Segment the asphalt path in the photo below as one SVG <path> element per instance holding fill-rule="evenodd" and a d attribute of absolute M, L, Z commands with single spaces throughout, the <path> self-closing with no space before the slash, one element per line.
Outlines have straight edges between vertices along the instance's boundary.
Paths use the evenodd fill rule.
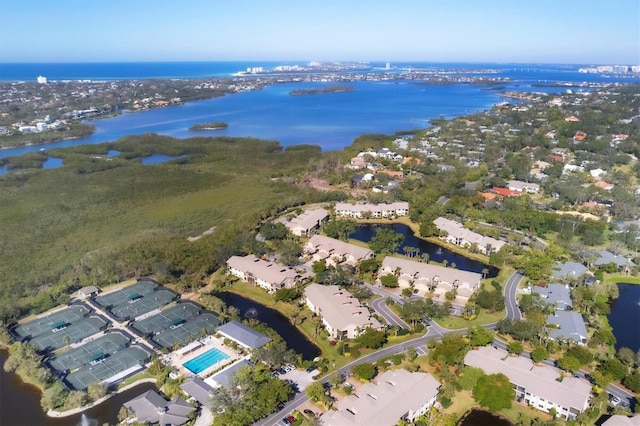
<path fill-rule="evenodd" d="M 520 311 L 518 306 L 516 297 L 517 293 L 517 289 L 521 281 L 524 277 L 520 272 L 514 272 L 509 278 L 506 283 L 504 292 L 505 300 L 506 315 L 505 318 L 509 319 L 518 320 L 522 320 L 522 315 Z"/>
<path fill-rule="evenodd" d="M 409 330 L 409 325 L 387 306 L 386 303 L 387 298 L 391 298 L 397 303 L 402 298 L 383 289 L 370 284 L 364 284 L 373 292 L 383 297 L 381 297 L 376 299 L 371 302 L 371 307 L 391 325 L 395 325 Z"/>

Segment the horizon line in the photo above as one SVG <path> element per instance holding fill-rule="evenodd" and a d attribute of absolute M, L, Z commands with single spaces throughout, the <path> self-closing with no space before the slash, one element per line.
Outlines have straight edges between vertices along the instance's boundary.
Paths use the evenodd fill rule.
<path fill-rule="evenodd" d="M 557 62 L 544 62 L 536 61 L 532 62 L 510 61 L 475 61 L 453 60 L 449 61 L 433 60 L 329 60 L 297 59 L 242 59 L 230 60 L 224 59 L 222 60 L 124 60 L 86 61 L 0 61 L 0 64 L 7 65 L 46 64 L 121 64 L 144 63 L 223 63 L 246 62 L 267 62 L 271 63 L 280 62 L 317 62 L 321 64 L 334 63 L 361 63 L 365 64 L 372 63 L 421 63 L 444 64 L 501 64 L 552 65 L 568 66 L 587 65 L 593 66 L 600 65 L 640 65 L 629 62 Z"/>

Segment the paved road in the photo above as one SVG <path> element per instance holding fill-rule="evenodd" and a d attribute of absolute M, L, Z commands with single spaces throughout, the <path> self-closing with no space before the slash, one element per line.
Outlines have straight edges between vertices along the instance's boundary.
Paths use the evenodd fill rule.
<path fill-rule="evenodd" d="M 506 315 L 505 318 L 509 319 L 518 320 L 522 320 L 522 315 L 520 311 L 518 306 L 516 297 L 517 291 L 518 286 L 524 277 L 520 272 L 514 272 L 509 278 L 506 283 L 504 292 L 505 300 Z"/>
<path fill-rule="evenodd" d="M 376 294 L 380 295 L 381 297 L 371 302 L 371 307 L 391 325 L 395 325 L 406 329 L 410 328 L 408 324 L 392 311 L 386 304 L 387 298 L 390 298 L 397 302 L 405 299 L 392 293 L 384 289 L 371 284 L 367 284 L 363 284 Z"/>
<path fill-rule="evenodd" d="M 459 333 L 466 329 L 451 330 L 443 328 L 431 321 L 426 333 L 422 336 L 405 342 L 384 348 L 353 361 L 339 369 L 335 372 L 342 374 L 346 377 L 351 373 L 351 369 L 354 365 L 364 363 L 373 363 L 382 358 L 404 352 L 409 348 L 412 347 L 422 353 L 426 353 L 426 345 L 428 341 L 433 339 L 440 340 L 444 334 Z M 309 400 L 304 393 L 298 393 L 292 400 L 288 402 L 282 410 L 270 416 L 255 423 L 256 426 L 277 425 L 287 415 Z M 328 383 L 329 374 L 319 379 L 323 383 Z"/>

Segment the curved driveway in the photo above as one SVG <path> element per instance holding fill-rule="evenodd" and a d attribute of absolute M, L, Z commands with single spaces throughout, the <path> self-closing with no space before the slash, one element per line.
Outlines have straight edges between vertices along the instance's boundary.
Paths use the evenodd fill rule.
<path fill-rule="evenodd" d="M 506 313 L 505 318 L 509 319 L 518 320 L 522 320 L 522 315 L 519 309 L 517 302 L 516 296 L 518 287 L 521 281 L 525 276 L 516 271 L 508 279 L 504 289 L 505 303 Z"/>
<path fill-rule="evenodd" d="M 382 288 L 374 286 L 375 285 L 365 283 L 364 285 L 374 293 L 380 295 L 381 297 L 374 300 L 371 303 L 372 308 L 391 325 L 395 325 L 409 330 L 410 326 L 386 305 L 387 298 L 390 298 L 397 302 L 404 299 Z"/>

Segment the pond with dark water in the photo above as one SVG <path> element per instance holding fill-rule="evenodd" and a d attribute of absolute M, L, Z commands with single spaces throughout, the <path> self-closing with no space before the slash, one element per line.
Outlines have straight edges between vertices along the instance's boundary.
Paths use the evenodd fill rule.
<path fill-rule="evenodd" d="M 640 285 L 636 284 L 632 284 L 618 283 L 619 297 L 611 303 L 611 311 L 608 317 L 609 324 L 611 325 L 613 333 L 616 338 L 616 342 L 615 346 L 616 350 L 622 347 L 626 347 L 636 352 L 640 350 L 640 334 L 637 327 L 640 323 Z"/>
<path fill-rule="evenodd" d="M 82 413 L 62 418 L 53 418 L 46 415 L 40 406 L 41 393 L 37 387 L 24 383 L 16 374 L 4 372 L 3 366 L 8 356 L 7 350 L 0 350 L 0 426 L 38 426 L 42 425 L 59 426 L 78 426 L 83 425 L 82 414 L 85 415 L 85 424 L 93 426 L 107 424 L 112 425 L 118 423 L 117 416 L 123 403 L 151 389 L 158 390 L 153 383 L 144 383 L 111 398 L 99 405 L 89 409 Z"/>
<path fill-rule="evenodd" d="M 284 339 L 287 344 L 288 348 L 302 355 L 305 360 L 311 360 L 321 354 L 321 350 L 301 332 L 296 327 L 291 324 L 290 320 L 278 311 L 267 307 L 257 302 L 234 293 L 228 292 L 222 292 L 215 294 L 229 306 L 233 306 L 240 310 L 240 314 L 243 319 L 248 318 L 255 318 L 264 323 L 277 332 Z"/>
<path fill-rule="evenodd" d="M 456 426 L 514 426 L 511 422 L 505 418 L 487 411 L 478 409 L 472 409 L 463 415 L 463 416 Z"/>
<path fill-rule="evenodd" d="M 500 271 L 496 268 L 458 254 L 438 245 L 419 238 L 413 232 L 407 225 L 401 224 L 366 224 L 356 226 L 356 232 L 350 235 L 350 237 L 368 243 L 380 228 L 389 228 L 405 237 L 398 249 L 398 253 L 404 254 L 403 247 L 411 247 L 419 249 L 418 255 L 414 257 L 417 259 L 424 253 L 428 253 L 430 261 L 443 262 L 445 259 L 449 265 L 455 263 L 457 269 L 479 273 L 486 269 L 488 271 L 486 276 L 491 278 L 496 276 Z"/>

